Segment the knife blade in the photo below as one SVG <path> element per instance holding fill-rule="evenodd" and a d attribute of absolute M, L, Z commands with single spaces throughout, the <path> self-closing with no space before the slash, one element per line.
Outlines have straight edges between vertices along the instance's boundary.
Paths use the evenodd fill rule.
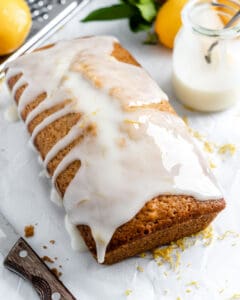
<path fill-rule="evenodd" d="M 2 213 L 0 211 L 0 252 L 5 258 L 3 263 L 5 267 L 11 271 L 16 273 L 20 276 L 28 280 L 32 284 L 39 296 L 43 300 L 77 300 L 71 293 L 55 275 L 51 271 L 47 266 L 40 258 L 37 254 L 30 246 L 20 235 Z"/>

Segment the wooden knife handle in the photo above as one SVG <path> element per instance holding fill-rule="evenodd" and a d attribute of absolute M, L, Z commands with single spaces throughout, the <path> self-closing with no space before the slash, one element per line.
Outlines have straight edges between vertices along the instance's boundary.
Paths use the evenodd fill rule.
<path fill-rule="evenodd" d="M 4 261 L 4 266 L 10 270 L 16 273 L 31 283 L 42 300 L 77 300 L 57 277 L 56 277 L 34 251 L 23 238 L 20 238 L 13 247 Z"/>

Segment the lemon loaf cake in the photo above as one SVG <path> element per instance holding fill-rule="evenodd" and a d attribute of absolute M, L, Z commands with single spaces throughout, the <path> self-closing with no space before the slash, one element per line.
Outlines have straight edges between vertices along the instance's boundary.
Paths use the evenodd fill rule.
<path fill-rule="evenodd" d="M 205 228 L 226 205 L 218 185 L 184 123 L 169 104 L 167 96 L 128 51 L 124 49 L 114 37 L 106 36 L 94 36 L 67 41 L 62 41 L 21 57 L 8 65 L 6 71 L 6 81 L 18 107 L 18 111 L 31 136 L 31 142 L 39 153 L 43 165 L 52 181 L 53 188 L 51 195 L 53 200 L 63 204 L 68 220 L 85 243 L 88 248 L 99 263 L 111 264 L 142 252 L 197 232 Z"/>

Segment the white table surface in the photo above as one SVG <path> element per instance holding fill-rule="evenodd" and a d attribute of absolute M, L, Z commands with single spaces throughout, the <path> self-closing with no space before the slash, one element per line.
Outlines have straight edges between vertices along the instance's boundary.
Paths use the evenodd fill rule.
<path fill-rule="evenodd" d="M 40 256 L 47 255 L 52 258 L 58 257 L 57 261 L 49 266 L 58 268 L 62 264 L 62 280 L 79 300 L 119 300 L 123 299 L 136 300 L 183 299 L 230 299 L 234 295 L 235 299 L 240 299 L 240 286 L 239 282 L 240 268 L 240 238 L 230 234 L 223 240 L 216 238 L 229 230 L 240 232 L 240 199 L 239 195 L 240 177 L 240 129 L 240 103 L 226 112 L 211 114 L 202 114 L 189 111 L 176 101 L 171 85 L 171 51 L 159 46 L 146 46 L 141 44 L 145 34 L 135 35 L 128 30 L 127 22 L 123 21 L 88 23 L 83 24 L 78 21 L 94 8 L 111 3 L 111 1 L 92 1 L 85 9 L 52 37 L 50 41 L 73 38 L 82 35 L 105 34 L 115 35 L 125 47 L 129 49 L 137 59 L 147 70 L 169 96 L 171 103 L 179 114 L 189 118 L 190 126 L 204 135 L 207 140 L 221 145 L 232 142 L 238 149 L 234 155 L 229 154 L 219 155 L 216 150 L 211 154 L 204 153 L 217 165 L 214 172 L 222 187 L 227 201 L 227 207 L 213 223 L 214 233 L 212 243 L 207 247 L 203 245 L 205 241 L 199 241 L 193 246 L 181 253 L 181 265 L 175 270 L 171 269 L 166 262 L 160 267 L 149 254 L 146 258 L 132 258 L 112 266 L 106 266 L 98 265 L 89 253 L 76 253 L 71 249 L 68 236 L 64 227 L 64 214 L 63 210 L 50 202 L 49 195 L 50 189 L 48 180 L 44 177 L 39 175 L 41 168 L 36 159 L 36 154 L 27 146 L 28 136 L 22 122 L 10 123 L 4 119 L 4 111 L 11 101 L 4 84 L 0 86 L 0 208 L 22 235 L 25 225 L 37 223 L 34 237 L 28 240 L 31 246 L 38 252 Z M 14 300 L 25 299 L 39 299 L 29 284 L 0 266 L 0 299 Z M 187 284 L 192 281 L 198 281 L 198 288 Z M 138 264 L 143 268 L 143 273 L 136 269 Z M 48 242 L 52 239 L 57 242 L 53 245 Z M 125 294 L 126 290 L 131 290 L 130 296 Z M 43 244 L 49 248 L 43 250 Z"/>

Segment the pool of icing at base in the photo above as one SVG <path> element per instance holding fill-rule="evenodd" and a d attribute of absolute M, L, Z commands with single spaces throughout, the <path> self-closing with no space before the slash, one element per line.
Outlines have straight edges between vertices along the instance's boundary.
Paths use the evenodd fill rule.
<path fill-rule="evenodd" d="M 128 221 L 151 199 L 159 195 L 190 195 L 201 201 L 221 198 L 222 196 L 218 186 L 182 120 L 176 115 L 151 108 L 151 104 L 160 104 L 168 98 L 157 85 L 141 67 L 121 62 L 111 56 L 116 39 L 109 37 L 92 37 L 77 40 L 62 42 L 49 49 L 33 53 L 10 64 L 7 79 L 22 71 L 23 75 L 13 90 L 13 94 L 24 83 L 28 84 L 19 101 L 19 115 L 28 103 L 42 92 L 47 91 L 47 98 L 28 115 L 26 122 L 28 124 L 39 113 L 67 99 L 71 99 L 71 102 L 39 123 L 32 133 L 32 143 L 40 131 L 57 119 L 71 112 L 80 112 L 81 119 L 72 127 L 66 136 L 56 143 L 48 153 L 43 162 L 45 167 L 57 153 L 82 134 L 83 139 L 64 157 L 55 170 L 52 179 L 53 187 L 58 176 L 72 161 L 81 160 L 81 166 L 66 190 L 63 200 L 69 223 L 73 225 L 84 224 L 89 225 L 96 244 L 98 261 L 104 262 L 106 248 L 115 230 Z M 51 193 L 56 199 L 56 192 Z M 46 80 L 47 75 L 51 80 Z M 86 130 L 91 127 L 91 131 Z"/>

